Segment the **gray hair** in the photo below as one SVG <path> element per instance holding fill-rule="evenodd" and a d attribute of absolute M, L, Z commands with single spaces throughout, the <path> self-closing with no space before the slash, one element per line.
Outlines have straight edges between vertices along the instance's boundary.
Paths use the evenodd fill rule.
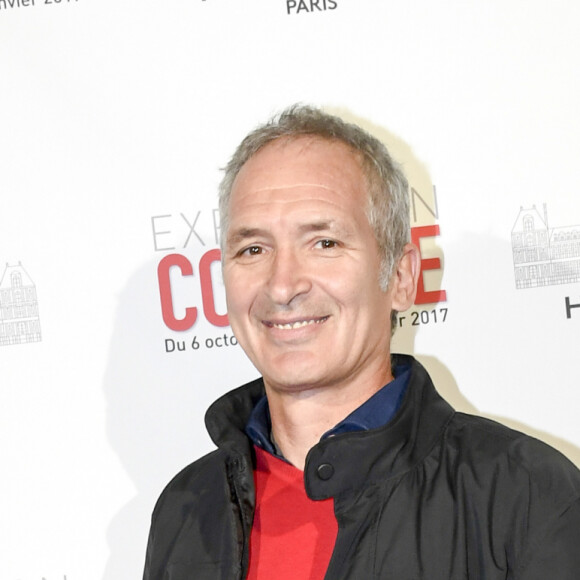
<path fill-rule="evenodd" d="M 345 121 L 311 106 L 293 105 L 249 133 L 239 145 L 224 170 L 224 175 L 219 188 L 219 202 L 222 251 L 224 250 L 229 224 L 229 209 L 231 192 L 235 180 L 243 165 L 253 156 L 267 145 L 278 139 L 294 140 L 303 137 L 311 137 L 344 143 L 360 158 L 368 189 L 369 201 L 366 213 L 381 252 L 381 269 L 379 273 L 379 284 L 385 291 L 406 245 L 410 238 L 408 182 L 398 163 L 393 160 L 384 144 L 357 125 Z M 393 325 L 397 319 L 393 317 Z"/>

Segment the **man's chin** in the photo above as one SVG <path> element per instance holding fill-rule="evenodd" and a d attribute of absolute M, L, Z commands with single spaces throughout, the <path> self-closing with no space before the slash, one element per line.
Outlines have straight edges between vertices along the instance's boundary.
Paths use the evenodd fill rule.
<path fill-rule="evenodd" d="M 275 348 L 267 351 L 262 351 L 259 356 L 250 357 L 254 365 L 262 375 L 266 384 L 274 386 L 276 385 L 285 390 L 303 390 L 324 381 L 328 374 L 328 367 L 326 363 L 329 353 L 319 348 L 308 348 L 300 347 L 296 348 L 279 349 Z"/>
<path fill-rule="evenodd" d="M 273 390 L 294 393 L 312 390 L 323 386 L 325 375 L 321 369 L 317 369 L 310 367 L 302 368 L 298 365 L 294 364 L 283 367 L 277 367 L 269 372 L 267 370 L 263 375 L 266 386 Z"/>

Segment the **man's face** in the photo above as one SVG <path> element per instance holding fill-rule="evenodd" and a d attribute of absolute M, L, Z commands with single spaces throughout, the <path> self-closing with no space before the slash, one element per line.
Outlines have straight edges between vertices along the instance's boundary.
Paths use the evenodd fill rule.
<path fill-rule="evenodd" d="M 380 291 L 378 278 L 381 261 L 377 243 L 365 213 L 368 203 L 365 180 L 359 161 L 344 144 L 318 139 L 301 138 L 288 142 L 274 142 L 260 151 L 243 166 L 234 183 L 230 203 L 230 222 L 223 260 L 229 319 L 238 341 L 264 378 L 267 388 L 287 390 L 300 390 L 331 386 L 344 387 L 357 381 L 388 380 L 391 306 L 390 292 Z"/>

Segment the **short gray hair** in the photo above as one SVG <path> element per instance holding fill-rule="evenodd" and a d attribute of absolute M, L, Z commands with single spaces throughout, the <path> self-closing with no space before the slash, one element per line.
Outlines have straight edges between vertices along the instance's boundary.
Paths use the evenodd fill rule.
<path fill-rule="evenodd" d="M 384 144 L 360 127 L 312 106 L 292 105 L 248 134 L 237 148 L 224 170 L 224 175 L 219 188 L 219 201 L 222 250 L 224 250 L 229 224 L 229 206 L 233 184 L 240 170 L 247 161 L 267 145 L 279 139 L 292 140 L 304 137 L 310 137 L 344 143 L 359 157 L 367 183 L 369 198 L 367 214 L 381 253 L 381 269 L 379 275 L 379 284 L 385 291 L 406 244 L 410 239 L 408 182 L 400 166 L 390 155 Z"/>

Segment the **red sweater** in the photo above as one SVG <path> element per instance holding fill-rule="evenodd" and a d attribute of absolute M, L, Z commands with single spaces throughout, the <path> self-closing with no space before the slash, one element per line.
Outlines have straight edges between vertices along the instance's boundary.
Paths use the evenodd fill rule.
<path fill-rule="evenodd" d="M 256 492 L 256 508 L 250 542 L 250 562 L 248 580 L 323 580 L 333 551 L 338 529 L 334 513 L 334 499 L 314 501 L 307 497 L 304 486 L 303 471 L 255 446 L 257 461 L 254 477 Z"/>

